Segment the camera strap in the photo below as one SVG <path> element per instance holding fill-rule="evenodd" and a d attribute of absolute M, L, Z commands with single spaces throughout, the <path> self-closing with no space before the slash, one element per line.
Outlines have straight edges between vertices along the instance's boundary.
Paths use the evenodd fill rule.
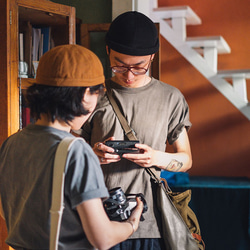
<path fill-rule="evenodd" d="M 112 95 L 112 91 L 109 85 L 107 84 L 106 83 L 107 95 L 107 96 L 112 107 L 123 129 L 125 133 L 125 134 L 129 140 L 138 140 L 133 129 L 130 127 L 126 119 L 122 114 L 113 96 Z"/>
<path fill-rule="evenodd" d="M 110 84 L 106 84 L 107 94 L 109 101 L 123 129 L 125 133 L 125 134 L 129 140 L 138 140 L 138 139 L 135 134 L 134 130 L 130 127 L 126 119 L 122 113 L 121 112 L 115 100 L 112 95 L 112 91 L 109 85 Z M 158 176 L 157 172 L 154 167 L 150 168 L 145 168 L 146 172 L 154 179 L 156 178 L 158 182 L 160 182 L 159 178 L 156 177 Z"/>

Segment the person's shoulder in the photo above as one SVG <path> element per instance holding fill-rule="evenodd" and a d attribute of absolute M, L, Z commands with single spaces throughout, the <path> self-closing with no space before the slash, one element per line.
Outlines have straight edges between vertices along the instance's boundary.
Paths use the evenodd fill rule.
<path fill-rule="evenodd" d="M 157 87 L 159 91 L 161 91 L 165 92 L 169 94 L 180 95 L 178 96 L 183 96 L 183 95 L 180 90 L 176 87 L 167 83 L 164 82 L 156 79 L 154 78 L 152 78 L 152 82 L 153 86 Z"/>
<path fill-rule="evenodd" d="M 75 137 L 77 138 L 71 138 L 75 140 L 74 141 L 72 145 L 71 144 L 71 148 L 73 148 L 73 150 L 78 151 L 82 151 L 83 149 L 90 150 L 91 148 L 87 142 L 86 142 L 84 138 L 80 137 Z"/>
<path fill-rule="evenodd" d="M 82 137 L 78 137 L 74 142 L 71 147 L 72 153 L 77 154 L 79 154 L 83 156 L 83 155 L 87 155 L 89 157 L 95 157 L 95 154 L 91 147 Z"/>
<path fill-rule="evenodd" d="M 96 106 L 96 110 L 102 108 L 103 108 L 109 105 L 110 104 L 106 93 L 101 97 L 100 97 L 98 101 Z"/>
<path fill-rule="evenodd" d="M 69 162 L 69 166 L 74 166 L 75 171 L 82 171 L 82 170 L 90 167 L 91 165 L 91 172 L 94 171 L 100 171 L 98 170 L 100 166 L 98 157 L 96 155 L 89 144 L 83 139 L 84 140 L 76 140 L 71 147 L 68 153 Z M 72 171 L 72 168 L 68 168 L 71 169 Z"/>
<path fill-rule="evenodd" d="M 0 147 L 1 150 L 7 146 L 5 145 L 8 145 L 12 143 L 12 142 L 17 140 L 18 139 L 21 132 L 22 131 L 19 131 L 11 135 L 6 139 L 4 141 Z"/>

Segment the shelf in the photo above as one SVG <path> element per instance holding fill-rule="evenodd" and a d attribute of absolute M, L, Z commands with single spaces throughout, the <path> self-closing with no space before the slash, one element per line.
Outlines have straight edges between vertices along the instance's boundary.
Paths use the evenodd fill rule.
<path fill-rule="evenodd" d="M 29 22 L 33 25 L 39 25 L 50 26 L 67 25 L 67 16 L 64 16 L 57 14 L 49 12 L 41 11 L 23 7 L 19 7 L 19 19 L 24 22 Z"/>
<path fill-rule="evenodd" d="M 27 62 L 30 70 L 32 67 L 32 63 L 31 50 L 32 42 L 31 38 L 32 32 L 32 27 L 36 26 L 43 27 L 51 27 L 51 37 L 53 37 L 55 46 L 65 44 L 76 44 L 76 28 L 75 7 L 64 5 L 45 0 L 0 0 L 0 31 L 1 37 L 0 56 L 2 63 L 0 70 L 0 82 L 2 83 L 0 97 L 1 103 L 0 108 L 1 120 L 0 143 L 2 143 L 7 137 L 16 132 L 22 127 L 20 124 L 20 112 L 21 108 L 20 99 L 20 91 L 19 87 L 20 79 L 18 76 L 19 62 L 19 33 L 23 33 L 24 44 L 24 57 L 23 61 Z M 30 85 L 29 78 L 21 78 L 21 87 L 24 92 Z M 29 70 L 27 75 L 30 75 Z"/>

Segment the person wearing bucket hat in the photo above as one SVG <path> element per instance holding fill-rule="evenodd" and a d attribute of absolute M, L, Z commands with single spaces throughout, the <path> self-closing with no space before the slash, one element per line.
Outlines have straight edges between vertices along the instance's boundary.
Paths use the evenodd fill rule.
<path fill-rule="evenodd" d="M 53 167 L 56 150 L 61 140 L 66 137 L 75 137 L 70 133 L 71 129 L 79 129 L 92 113 L 96 105 L 98 97 L 102 95 L 104 78 L 102 65 L 97 56 L 89 50 L 79 45 L 62 45 L 54 48 L 45 53 L 40 60 L 36 78 L 28 89 L 26 98 L 35 122 L 5 140 L 0 149 L 0 214 L 6 221 L 8 232 L 6 243 L 15 249 L 49 249 L 49 243 L 50 213 Z M 138 227 L 142 211 L 142 202 L 137 198 L 137 205 L 128 221 L 120 222 L 110 221 L 103 207 L 102 198 L 109 197 L 98 158 L 89 145 L 83 140 L 78 140 L 73 144 L 68 153 L 65 175 L 64 200 L 64 208 L 59 237 L 58 249 L 106 249 L 128 238 Z"/>
<path fill-rule="evenodd" d="M 113 75 L 111 79 L 106 80 L 105 84 L 107 89 L 111 89 L 111 93 L 119 108 L 140 142 L 135 145 L 139 150 L 138 154 L 127 153 L 122 155 L 114 154 L 114 149 L 104 144 L 108 140 L 129 140 L 126 135 L 110 103 L 107 95 L 102 96 L 95 110 L 79 132 L 89 142 L 100 161 L 104 175 L 106 185 L 110 189 L 119 185 L 127 193 L 143 193 L 149 207 L 148 212 L 144 214 L 145 220 L 139 224 L 139 228 L 129 239 L 110 249 L 114 250 L 123 249 L 152 250 L 165 249 L 161 238 L 160 217 L 153 196 L 150 177 L 144 168 L 155 167 L 160 176 L 161 170 L 184 172 L 191 168 L 192 162 L 191 151 L 187 132 L 191 125 L 189 118 L 189 107 L 184 97 L 178 89 L 154 78 L 147 74 L 155 54 L 159 49 L 159 40 L 156 26 L 149 18 L 140 12 L 130 11 L 123 13 L 113 20 L 106 35 L 106 47 Z M 172 144 L 170 151 L 166 144 Z"/>

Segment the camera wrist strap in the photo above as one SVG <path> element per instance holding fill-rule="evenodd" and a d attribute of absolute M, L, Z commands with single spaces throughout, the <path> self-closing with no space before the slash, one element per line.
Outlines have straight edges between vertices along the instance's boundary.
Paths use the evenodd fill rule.
<path fill-rule="evenodd" d="M 109 85 L 107 84 L 106 83 L 107 94 L 109 101 L 123 129 L 125 133 L 125 134 L 129 140 L 138 140 L 138 139 L 135 134 L 134 130 L 130 127 L 126 119 L 121 112 L 114 98 L 113 98 L 111 89 Z M 157 176 L 157 172 L 154 167 L 150 168 L 145 168 L 146 172 L 155 180 L 157 179 L 158 182 L 160 182 L 160 180 Z"/>

